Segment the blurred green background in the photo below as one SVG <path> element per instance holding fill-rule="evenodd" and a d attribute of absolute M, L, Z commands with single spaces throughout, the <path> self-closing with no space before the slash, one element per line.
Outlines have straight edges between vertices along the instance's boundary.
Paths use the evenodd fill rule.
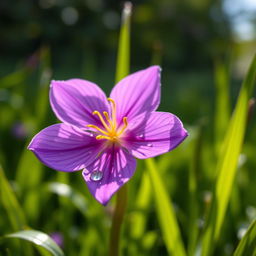
<path fill-rule="evenodd" d="M 108 233 L 112 206 L 105 208 L 97 204 L 88 192 L 80 174 L 68 174 L 58 173 L 43 166 L 26 148 L 29 141 L 40 129 L 57 122 L 48 103 L 48 87 L 51 79 L 60 80 L 72 78 L 83 78 L 95 82 L 108 94 L 114 85 L 118 38 L 123 1 L 83 0 L 72 1 L 62 0 L 39 0 L 35 1 L 2 0 L 0 6 L 0 162 L 10 183 L 12 184 L 30 227 L 51 234 L 59 231 L 64 240 L 63 248 L 67 255 L 104 255 Z M 214 176 L 213 168 L 216 158 L 217 140 L 221 140 L 242 80 L 255 51 L 256 13 L 256 3 L 252 0 L 221 1 L 203 0 L 154 0 L 144 1 L 133 1 L 133 11 L 131 29 L 131 72 L 145 68 L 152 64 L 160 64 L 162 68 L 162 99 L 160 110 L 169 111 L 180 117 L 191 136 L 180 148 L 159 159 L 159 167 L 168 178 L 164 180 L 177 209 L 177 213 L 186 245 L 190 230 L 186 230 L 187 214 L 188 175 L 195 138 L 200 134 L 200 161 L 197 167 L 199 212 L 198 223 L 202 225 L 209 198 Z M 233 202 L 229 211 L 230 217 L 225 226 L 224 234 L 217 248 L 218 255 L 230 255 L 241 236 L 239 232 L 256 216 L 255 185 L 256 180 L 255 169 L 255 120 L 252 119 L 249 124 L 236 187 L 232 197 Z M 155 218 L 154 208 L 148 204 L 145 211 L 146 224 L 144 239 L 136 237 L 127 225 L 123 243 L 126 255 L 167 255 Z M 129 201 L 127 223 L 132 223 L 133 215 L 141 212 L 133 202 L 139 192 L 140 182 L 144 167 L 139 161 L 138 171 L 130 185 Z M 84 198 L 85 204 L 66 193 L 62 195 L 52 182 L 64 183 L 78 191 Z M 7 223 L 8 214 L 0 204 L 0 235 L 10 233 L 16 229 Z M 224 108 L 224 119 L 221 124 L 215 123 L 220 106 Z M 19 250 L 17 244 L 11 245 L 5 243 L 0 246 L 4 254 L 7 247 L 12 251 Z M 225 88 L 224 97 L 226 101 L 222 106 L 217 97 L 221 90 L 218 84 Z M 101 249 L 96 246 L 98 242 L 103 245 Z"/>

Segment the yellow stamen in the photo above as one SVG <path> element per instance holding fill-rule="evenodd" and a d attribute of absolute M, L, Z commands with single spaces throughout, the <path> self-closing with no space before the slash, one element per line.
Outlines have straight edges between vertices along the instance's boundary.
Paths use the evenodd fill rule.
<path fill-rule="evenodd" d="M 107 99 L 107 100 L 112 103 L 112 117 L 113 127 L 116 128 L 116 104 L 114 100 L 110 98 Z"/>
<path fill-rule="evenodd" d="M 123 124 L 120 128 L 117 126 L 116 115 L 116 104 L 114 100 L 110 98 L 108 98 L 108 100 L 111 104 L 111 119 L 109 113 L 105 111 L 102 114 L 98 111 L 94 111 L 93 114 L 98 116 L 101 122 L 103 127 L 101 128 L 95 125 L 90 124 L 86 126 L 89 127 L 93 128 L 97 130 L 98 135 L 96 135 L 96 139 L 99 140 L 104 139 L 110 141 L 113 143 L 119 142 L 119 138 L 122 133 L 124 132 L 128 125 L 127 117 L 123 117 Z"/>
<path fill-rule="evenodd" d="M 94 111 L 93 114 L 95 115 L 99 115 L 97 116 L 101 119 L 100 120 L 107 131 L 111 132 L 109 128 L 104 120 L 102 116 L 98 111 Z"/>
<path fill-rule="evenodd" d="M 96 137 L 97 140 L 104 139 L 106 139 L 111 140 L 112 138 L 108 136 L 98 135 Z"/>
<path fill-rule="evenodd" d="M 117 136 L 121 135 L 127 127 L 128 125 L 127 117 L 123 117 L 123 121 L 124 125 L 121 130 L 117 133 Z"/>
<path fill-rule="evenodd" d="M 108 133 L 97 126 L 95 125 L 87 125 L 87 127 L 89 127 L 93 128 L 106 135 L 110 134 Z"/>
<path fill-rule="evenodd" d="M 109 123 L 113 130 L 113 126 L 112 128 L 113 125 L 113 122 L 111 121 L 109 117 L 108 112 L 104 111 L 103 114 L 104 115 L 106 119 Z"/>

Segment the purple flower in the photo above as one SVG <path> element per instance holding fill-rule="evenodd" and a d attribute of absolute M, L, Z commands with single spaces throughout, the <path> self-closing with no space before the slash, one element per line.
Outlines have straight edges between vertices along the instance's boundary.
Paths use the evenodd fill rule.
<path fill-rule="evenodd" d="M 68 172 L 77 171 L 83 169 L 82 175 L 87 184 L 92 195 L 101 203 L 106 205 L 114 193 L 132 177 L 136 168 L 136 162 L 135 158 L 144 159 L 156 156 L 167 152 L 178 146 L 186 137 L 187 133 L 179 119 L 174 114 L 163 112 L 155 112 L 160 102 L 160 67 L 154 66 L 130 75 L 119 82 L 112 90 L 110 98 L 106 98 L 104 92 L 95 84 L 86 80 L 74 79 L 63 81 L 52 81 L 50 91 L 50 103 L 55 114 L 63 123 L 53 125 L 44 129 L 35 136 L 28 147 L 44 164 L 56 170 Z"/>
<path fill-rule="evenodd" d="M 63 236 L 60 232 L 54 232 L 50 234 L 50 236 L 59 247 L 63 248 L 64 241 Z"/>

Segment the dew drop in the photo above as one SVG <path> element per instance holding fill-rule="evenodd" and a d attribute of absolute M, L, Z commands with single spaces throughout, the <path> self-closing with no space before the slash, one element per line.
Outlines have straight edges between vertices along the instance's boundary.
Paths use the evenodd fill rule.
<path fill-rule="evenodd" d="M 152 147 L 153 145 L 150 143 L 147 144 L 148 147 Z"/>
<path fill-rule="evenodd" d="M 145 135 L 141 134 L 137 136 L 140 138 L 144 138 L 144 136 Z"/>
<path fill-rule="evenodd" d="M 90 176 L 91 180 L 94 181 L 100 181 L 101 180 L 103 176 L 103 172 L 99 170 L 96 170 L 92 172 Z"/>
<path fill-rule="evenodd" d="M 90 137 L 93 137 L 94 136 L 93 133 L 90 133 Z"/>

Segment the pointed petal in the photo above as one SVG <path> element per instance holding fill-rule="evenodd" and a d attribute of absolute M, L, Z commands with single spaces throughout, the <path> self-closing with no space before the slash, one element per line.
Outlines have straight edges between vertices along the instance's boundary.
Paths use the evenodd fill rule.
<path fill-rule="evenodd" d="M 142 159 L 153 157 L 170 151 L 176 147 L 186 138 L 188 134 L 179 118 L 174 115 L 170 113 L 162 112 L 153 112 L 146 115 L 142 115 L 135 118 L 130 122 L 125 139 L 124 137 L 125 142 L 124 146 L 130 151 L 133 156 L 137 158 Z"/>
<path fill-rule="evenodd" d="M 135 171 L 136 165 L 136 161 L 133 156 L 123 150 L 123 149 L 114 147 L 104 152 L 94 163 L 87 167 L 83 172 L 83 176 L 86 182 L 91 193 L 101 204 L 106 205 L 116 191 L 130 179 L 133 175 Z M 91 175 L 93 175 L 95 171 L 102 171 L 102 179 L 97 181 L 93 179 Z"/>
<path fill-rule="evenodd" d="M 160 102 L 160 71 L 161 71 L 159 66 L 153 66 L 148 68 L 132 74 L 121 80 L 113 89 L 111 93 L 110 98 L 114 99 L 116 103 L 117 107 L 117 118 L 120 122 L 124 116 L 128 117 L 128 121 L 134 117 L 140 114 L 156 110 Z"/>
<path fill-rule="evenodd" d="M 109 112 L 109 105 L 107 101 L 106 97 L 103 91 L 95 84 L 85 80 L 79 79 L 72 79 L 65 81 L 51 81 L 50 97 L 50 101 L 52 108 L 58 119 L 65 123 L 69 123 L 78 127 L 83 128 L 88 124 L 101 125 L 98 118 L 91 113 L 96 110 L 100 112 L 106 111 Z"/>
<path fill-rule="evenodd" d="M 38 158 L 39 160 L 47 166 L 56 170 L 70 172 L 80 170 L 82 169 L 96 159 L 101 147 L 102 143 L 101 141 L 95 139 L 95 137 L 91 137 L 88 133 L 80 129 L 68 124 L 56 124 L 46 128 L 41 131 L 33 138 L 28 147 Z"/>

